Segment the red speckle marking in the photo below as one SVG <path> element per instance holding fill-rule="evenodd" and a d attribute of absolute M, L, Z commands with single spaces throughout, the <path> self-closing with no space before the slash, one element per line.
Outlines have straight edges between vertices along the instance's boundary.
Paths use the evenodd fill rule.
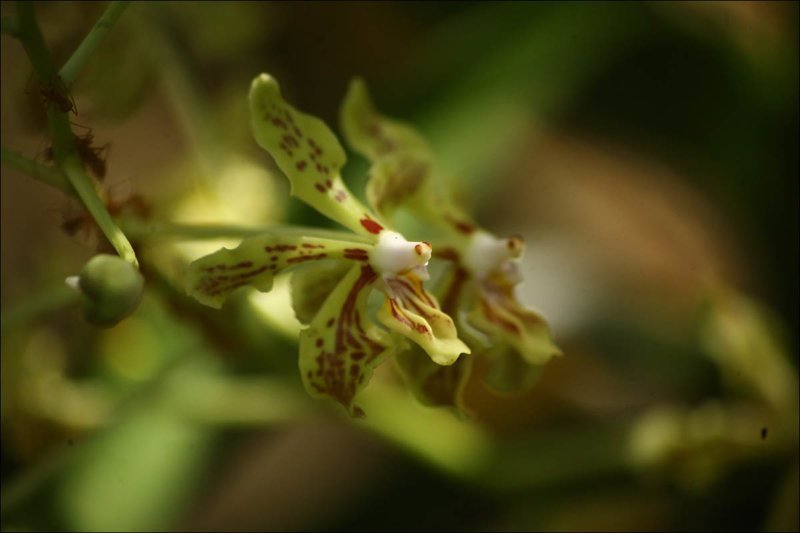
<path fill-rule="evenodd" d="M 318 253 L 320 254 L 312 255 L 298 256 L 287 259 L 287 263 L 298 263 L 306 261 L 311 260 L 321 259 L 326 257 L 326 253 Z"/>
<path fill-rule="evenodd" d="M 326 191 L 325 187 L 321 184 L 319 183 L 315 183 L 314 185 L 315 187 L 319 192 L 324 194 Z"/>
<path fill-rule="evenodd" d="M 360 220 L 361 225 L 369 232 L 373 234 L 377 234 L 381 232 L 384 228 L 380 224 L 368 217 L 366 217 Z"/>
<path fill-rule="evenodd" d="M 307 162 L 303 160 L 304 161 L 301 161 L 297 162 L 296 167 L 298 170 L 303 171 L 307 165 Z"/>
<path fill-rule="evenodd" d="M 368 253 L 365 249 L 349 248 L 344 250 L 344 258 L 348 259 L 359 260 L 365 261 L 368 260 Z"/>
<path fill-rule="evenodd" d="M 335 323 L 335 319 L 333 318 L 332 318 L 328 320 L 326 324 L 326 327 L 331 327 Z"/>
<path fill-rule="evenodd" d="M 317 347 L 322 347 L 322 346 L 324 343 L 323 339 L 319 338 L 318 338 L 315 343 Z"/>

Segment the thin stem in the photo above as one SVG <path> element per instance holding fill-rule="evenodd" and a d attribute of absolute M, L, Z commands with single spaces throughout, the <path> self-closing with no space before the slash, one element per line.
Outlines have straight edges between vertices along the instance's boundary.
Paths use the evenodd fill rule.
<path fill-rule="evenodd" d="M 26 298 L 8 309 L 4 309 L 0 318 L 0 331 L 4 332 L 34 319 L 45 314 L 79 302 L 81 297 L 77 291 L 62 282 L 54 286 L 49 287 L 30 297 Z"/>
<path fill-rule="evenodd" d="M 105 205 L 98 195 L 93 183 L 85 171 L 80 160 L 73 156 L 67 156 L 61 160 L 61 166 L 81 200 L 104 234 L 120 256 L 138 269 L 139 267 L 138 260 L 130 242 L 124 233 L 116 224 L 107 210 Z"/>
<path fill-rule="evenodd" d="M 43 164 L 34 160 L 30 159 L 15 151 L 2 147 L 0 150 L 0 160 L 3 164 L 28 175 L 42 182 L 59 189 L 69 194 L 74 194 L 74 191 L 64 175 L 55 167 Z"/>
<path fill-rule="evenodd" d="M 231 224 L 186 224 L 163 222 L 148 222 L 130 218 L 119 219 L 120 225 L 126 233 L 135 238 L 174 238 L 188 240 L 201 240 L 225 238 L 240 238 L 268 233 L 287 235 L 316 237 L 332 239 L 363 244 L 371 242 L 367 238 L 351 233 L 332 230 L 294 226 L 274 225 L 266 225 L 246 226 Z"/>
<path fill-rule="evenodd" d="M 60 70 L 59 74 L 64 83 L 68 88 L 76 79 L 77 75 L 100 42 L 110 30 L 127 7 L 130 1 L 112 1 L 87 35 L 69 59 Z"/>
<path fill-rule="evenodd" d="M 138 261 L 133 249 L 125 235 L 116 225 L 107 210 L 103 201 L 99 196 L 93 182 L 84 169 L 75 145 L 75 136 L 71 129 L 68 113 L 59 111 L 56 106 L 49 105 L 47 111 L 48 121 L 52 132 L 53 148 L 56 164 L 66 176 L 69 182 L 102 231 L 121 257 L 138 268 Z M 19 26 L 19 38 L 30 60 L 38 78 L 43 83 L 52 83 L 58 79 L 53 64 L 52 58 L 45 44 L 30 2 L 20 1 L 16 3 Z"/>
<path fill-rule="evenodd" d="M 3 34 L 7 34 L 16 37 L 18 36 L 18 20 L 14 17 L 8 16 L 4 16 L 0 21 L 0 28 Z"/>

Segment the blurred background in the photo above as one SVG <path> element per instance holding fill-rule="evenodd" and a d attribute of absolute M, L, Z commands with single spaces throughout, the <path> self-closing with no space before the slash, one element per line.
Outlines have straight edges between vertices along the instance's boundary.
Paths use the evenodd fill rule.
<path fill-rule="evenodd" d="M 298 324 L 288 303 L 286 279 L 267 295 L 244 292 L 218 312 L 185 297 L 181 275 L 188 262 L 235 240 L 190 240 L 131 230 L 147 286 L 137 313 L 109 330 L 88 325 L 62 285 L 103 245 L 75 200 L 18 172 L 2 167 L 2 530 L 687 530 L 798 530 L 798 6 L 797 2 L 487 3 L 472 2 L 131 3 L 75 83 L 76 123 L 90 127 L 98 143 L 110 143 L 103 189 L 118 210 L 152 222 L 327 225 L 328 221 L 288 195 L 288 183 L 250 136 L 246 97 L 250 81 L 261 71 L 276 76 L 290 102 L 339 130 L 338 107 L 352 76 L 363 76 L 384 113 L 412 123 L 429 139 L 453 191 L 483 226 L 499 234 L 522 234 L 527 242 L 519 299 L 547 316 L 564 356 L 549 363 L 533 390 L 518 397 L 497 397 L 481 386 L 481 367 L 466 391 L 472 419 L 417 405 L 389 361 L 382 366 L 363 396 L 366 420 L 351 420 L 339 406 L 307 397 L 296 370 Z M 44 110 L 21 45 L 2 35 L 2 145 L 40 160 L 49 143 Z M 58 65 L 62 65 L 107 6 L 96 2 L 46 2 L 35 6 L 42 30 Z M 344 179 L 361 197 L 368 164 L 351 153 Z M 2 17 L 14 15 L 15 5 L 2 2 Z"/>

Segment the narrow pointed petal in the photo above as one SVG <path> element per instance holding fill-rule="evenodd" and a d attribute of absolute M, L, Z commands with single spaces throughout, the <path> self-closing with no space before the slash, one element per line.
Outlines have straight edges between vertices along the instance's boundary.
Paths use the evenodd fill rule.
<path fill-rule="evenodd" d="M 305 263 L 327 259 L 346 259 L 363 263 L 366 259 L 370 245 L 313 237 L 302 237 L 267 234 L 244 239 L 240 245 L 233 249 L 222 248 L 216 252 L 200 258 L 190 264 L 187 274 L 186 285 L 188 294 L 204 304 L 216 308 L 220 308 L 228 296 L 235 290 L 243 286 L 251 286 L 263 292 L 271 290 L 274 276 L 285 270 Z"/>
<path fill-rule="evenodd" d="M 351 147 L 373 163 L 367 187 L 367 197 L 372 207 L 381 215 L 389 217 L 397 207 L 411 200 L 420 192 L 426 190 L 432 171 L 432 157 L 425 141 L 412 127 L 380 115 L 376 110 L 369 96 L 366 86 L 362 80 L 356 78 L 351 83 L 341 110 L 341 123 L 345 138 Z"/>
<path fill-rule="evenodd" d="M 393 120 L 379 114 L 371 100 L 367 87 L 363 80 L 357 78 L 352 80 L 342 105 L 340 118 L 343 133 L 348 143 L 357 151 L 369 159 L 375 161 L 388 154 L 402 152 L 417 151 L 430 157 L 430 153 L 423 137 L 417 133 L 413 127 L 398 121 Z"/>
<path fill-rule="evenodd" d="M 347 188 L 340 177 L 340 170 L 346 161 L 346 155 L 333 132 L 320 120 L 297 110 L 284 100 L 277 82 L 267 74 L 262 74 L 253 80 L 250 90 L 250 102 L 251 124 L 255 138 L 259 145 L 271 155 L 290 181 L 292 194 L 310 205 L 323 214 L 358 233 L 366 235 L 377 235 L 383 227 L 353 195 Z"/>

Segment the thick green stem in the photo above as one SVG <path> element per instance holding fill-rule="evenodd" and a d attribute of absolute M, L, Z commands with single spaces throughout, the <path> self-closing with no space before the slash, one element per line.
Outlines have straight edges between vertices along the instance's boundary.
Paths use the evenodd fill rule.
<path fill-rule="evenodd" d="M 69 59 L 61 69 L 59 73 L 61 78 L 66 86 L 70 87 L 75 80 L 77 75 L 99 43 L 105 36 L 113 26 L 124 10 L 128 7 L 129 1 L 112 1 L 90 31 Z"/>
<path fill-rule="evenodd" d="M 2 147 L 0 150 L 0 159 L 3 164 L 28 175 L 42 182 L 57 188 L 69 194 L 74 194 L 74 191 L 64 175 L 56 168 L 30 159 L 15 151 Z"/>
<path fill-rule="evenodd" d="M 51 56 L 46 46 L 35 17 L 33 5 L 31 2 L 21 1 L 16 2 L 17 18 L 17 36 L 20 40 L 30 60 L 38 79 L 43 83 L 47 83 L 53 79 L 55 71 Z"/>

